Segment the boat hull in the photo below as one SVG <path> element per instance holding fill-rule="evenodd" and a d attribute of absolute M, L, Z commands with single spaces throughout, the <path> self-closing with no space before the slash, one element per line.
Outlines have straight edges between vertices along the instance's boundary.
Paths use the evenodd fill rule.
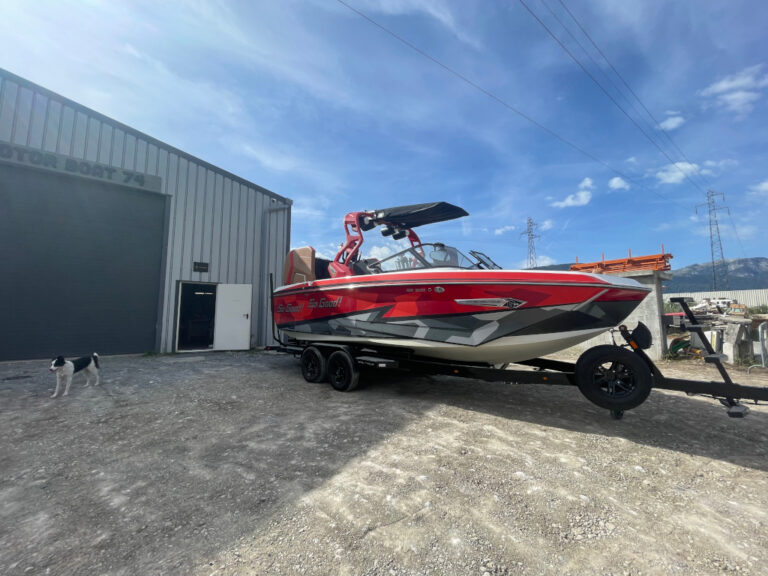
<path fill-rule="evenodd" d="M 384 347 L 407 348 L 420 357 L 495 364 L 525 360 L 552 353 L 587 340 L 619 324 L 637 307 L 650 290 L 631 280 L 586 274 L 521 271 L 497 271 L 433 270 L 422 272 L 396 273 L 316 281 L 279 288 L 273 296 L 273 313 L 276 325 L 288 337 L 302 342 L 322 341 Z"/>

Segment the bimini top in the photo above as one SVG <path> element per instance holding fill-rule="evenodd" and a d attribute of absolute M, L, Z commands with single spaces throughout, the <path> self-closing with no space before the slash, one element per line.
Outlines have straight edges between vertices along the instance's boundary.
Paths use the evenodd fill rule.
<path fill-rule="evenodd" d="M 418 204 L 395 207 L 371 211 L 375 224 L 387 224 L 399 229 L 409 229 L 420 226 L 454 219 L 470 215 L 464 209 L 446 202 L 434 202 L 432 203 Z"/>

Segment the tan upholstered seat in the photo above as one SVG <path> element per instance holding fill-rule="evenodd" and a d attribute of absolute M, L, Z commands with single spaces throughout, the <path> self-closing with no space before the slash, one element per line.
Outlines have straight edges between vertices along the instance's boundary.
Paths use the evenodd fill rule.
<path fill-rule="evenodd" d="M 284 274 L 283 279 L 285 285 L 315 280 L 315 251 L 313 247 L 308 246 L 294 249 L 289 252 L 284 265 Z"/>

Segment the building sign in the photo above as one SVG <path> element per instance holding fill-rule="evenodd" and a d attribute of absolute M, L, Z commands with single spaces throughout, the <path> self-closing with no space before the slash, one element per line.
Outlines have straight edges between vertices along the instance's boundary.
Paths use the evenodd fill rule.
<path fill-rule="evenodd" d="M 209 270 L 209 263 L 207 262 L 193 262 L 193 271 L 196 272 L 203 272 L 207 273 Z"/>
<path fill-rule="evenodd" d="M 161 192 L 161 179 L 155 176 L 105 165 L 26 147 L 4 143 L 0 143 L 0 160 L 16 164 L 76 175 L 156 192 Z"/>

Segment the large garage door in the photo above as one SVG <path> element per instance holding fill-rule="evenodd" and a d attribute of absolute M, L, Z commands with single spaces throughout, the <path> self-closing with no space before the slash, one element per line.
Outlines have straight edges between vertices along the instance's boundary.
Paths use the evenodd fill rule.
<path fill-rule="evenodd" d="M 161 277 L 165 196 L 92 180 L 0 164 L 0 360 L 44 358 L 90 354 L 136 353 L 154 351 Z"/>

